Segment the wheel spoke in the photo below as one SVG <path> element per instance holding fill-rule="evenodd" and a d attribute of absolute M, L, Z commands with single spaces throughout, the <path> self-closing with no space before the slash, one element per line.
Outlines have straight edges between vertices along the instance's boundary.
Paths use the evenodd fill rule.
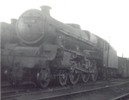
<path fill-rule="evenodd" d="M 96 81 L 98 76 L 98 72 L 95 60 L 92 65 L 92 70 L 91 77 L 92 81 Z"/>
<path fill-rule="evenodd" d="M 79 82 L 80 74 L 75 72 L 74 70 L 72 73 L 71 71 L 69 75 L 70 83 L 74 85 L 75 84 L 77 84 L 78 80 Z"/>
<path fill-rule="evenodd" d="M 59 76 L 59 82 L 61 86 L 63 86 L 67 84 L 67 73 L 64 71 L 60 71 Z"/>
<path fill-rule="evenodd" d="M 44 88 L 48 86 L 50 82 L 50 70 L 48 66 L 44 67 L 46 68 L 41 68 L 39 72 L 37 74 L 37 81 L 38 85 L 42 88 Z"/>
<path fill-rule="evenodd" d="M 89 73 L 83 73 L 81 74 L 82 80 L 84 83 L 88 82 L 90 76 Z"/>
<path fill-rule="evenodd" d="M 92 80 L 92 81 L 96 81 L 97 79 L 98 74 L 97 71 L 91 74 Z"/>

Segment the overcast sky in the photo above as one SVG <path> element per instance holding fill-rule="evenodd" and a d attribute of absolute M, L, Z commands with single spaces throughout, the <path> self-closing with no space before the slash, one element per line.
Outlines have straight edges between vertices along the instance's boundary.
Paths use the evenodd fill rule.
<path fill-rule="evenodd" d="M 122 52 L 124 55 L 124 57 L 129 57 L 129 35 L 128 37 L 129 31 L 129 0 L 1 0 L 0 5 L 0 22 L 9 22 L 10 24 L 10 19 L 13 18 L 19 19 L 17 18 L 25 11 L 32 8 L 40 9 L 40 6 L 44 5 L 48 5 L 52 7 L 51 13 L 52 17 L 53 17 L 58 20 L 65 23 L 75 23 L 80 24 L 82 29 L 89 30 L 90 32 L 95 34 L 109 41 L 109 36 L 110 38 L 110 44 L 116 49 L 119 56 L 122 56 Z"/>

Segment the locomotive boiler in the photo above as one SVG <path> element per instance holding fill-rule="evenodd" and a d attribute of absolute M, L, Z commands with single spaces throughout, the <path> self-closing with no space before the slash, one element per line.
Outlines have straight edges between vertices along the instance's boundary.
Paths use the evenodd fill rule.
<path fill-rule="evenodd" d="M 32 81 L 42 88 L 47 87 L 51 81 L 52 83 L 54 79 L 58 80 L 58 81 L 62 86 L 67 85 L 67 84 L 69 80 L 72 85 L 77 84 L 80 79 L 85 83 L 89 80 L 89 77 L 92 81 L 96 81 L 99 74 L 100 73 L 103 66 L 103 46 L 99 47 L 98 42 L 98 37 L 85 30 L 81 30 L 80 26 L 76 24 L 65 24 L 58 21 L 51 17 L 49 12 L 50 8 L 51 7 L 45 6 L 41 6 L 41 10 L 33 9 L 27 11 L 22 14 L 19 18 L 17 22 L 16 28 L 17 34 L 18 37 L 21 42 L 16 45 L 8 56 L 8 64 L 9 68 L 5 72 L 11 84 L 16 85 L 24 81 L 24 80 L 28 80 Z"/>

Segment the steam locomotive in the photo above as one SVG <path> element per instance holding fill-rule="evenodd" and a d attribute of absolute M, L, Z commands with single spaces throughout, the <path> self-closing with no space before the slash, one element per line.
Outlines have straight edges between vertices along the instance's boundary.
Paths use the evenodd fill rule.
<path fill-rule="evenodd" d="M 6 66 L 8 66 L 7 70 L 4 70 L 9 82 L 13 85 L 21 84 L 24 80 L 28 80 L 34 82 L 38 87 L 44 88 L 48 86 L 51 81 L 52 83 L 55 78 L 61 86 L 65 86 L 70 82 L 72 85 L 77 84 L 80 80 L 85 83 L 90 79 L 95 82 L 99 78 L 105 78 L 109 76 L 114 77 L 117 73 L 117 66 L 118 61 L 116 51 L 112 48 L 108 42 L 97 36 L 85 30 L 81 30 L 80 26 L 76 24 L 65 24 L 56 20 L 50 16 L 49 10 L 52 8 L 46 6 L 41 6 L 41 10 L 33 9 L 27 11 L 22 14 L 17 21 L 16 26 L 16 31 L 19 42 L 15 43 L 16 44 L 7 47 L 12 49 L 10 51 L 6 56 Z"/>

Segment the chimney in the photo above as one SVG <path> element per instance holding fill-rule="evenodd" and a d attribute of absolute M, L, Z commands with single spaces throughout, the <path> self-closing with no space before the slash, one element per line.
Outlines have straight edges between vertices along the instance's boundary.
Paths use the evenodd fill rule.
<path fill-rule="evenodd" d="M 50 15 L 50 11 L 51 7 L 47 6 L 42 6 L 40 7 L 42 12 L 43 12 L 43 14 L 51 16 Z"/>
<path fill-rule="evenodd" d="M 11 23 L 12 25 L 16 25 L 17 19 L 11 19 Z"/>

